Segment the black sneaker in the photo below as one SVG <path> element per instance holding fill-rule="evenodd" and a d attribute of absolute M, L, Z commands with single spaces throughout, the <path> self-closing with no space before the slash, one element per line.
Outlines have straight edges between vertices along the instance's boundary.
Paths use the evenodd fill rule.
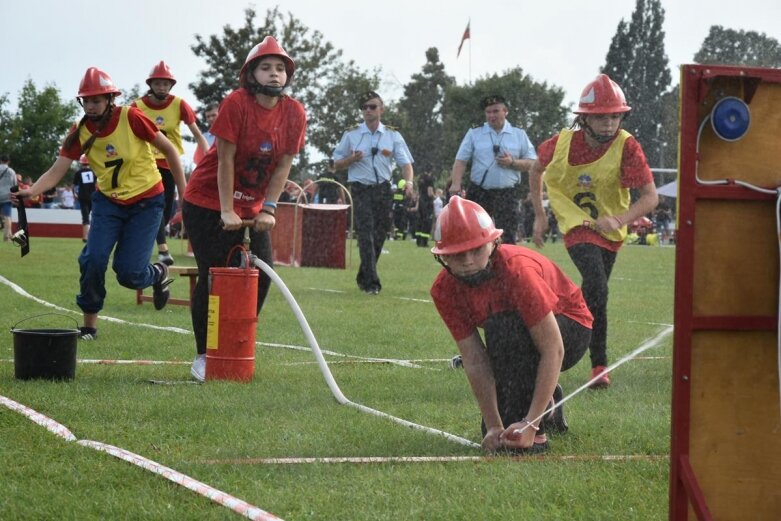
<path fill-rule="evenodd" d="M 504 448 L 497 452 L 498 455 L 515 456 L 519 456 L 540 455 L 549 451 L 550 447 L 547 440 L 541 443 L 535 442 L 530 448 Z"/>
<path fill-rule="evenodd" d="M 463 368 L 463 361 L 461 355 L 456 355 L 450 360 L 448 365 L 452 369 L 456 369 Z"/>
<path fill-rule="evenodd" d="M 153 265 L 158 272 L 158 277 L 156 282 L 152 284 L 153 290 L 153 303 L 156 310 L 162 310 L 165 306 L 169 298 L 170 294 L 168 287 L 174 280 L 168 277 L 168 267 L 165 263 L 158 262 Z"/>
<path fill-rule="evenodd" d="M 97 332 L 96 328 L 84 327 L 79 327 L 79 340 L 90 341 L 97 339 Z"/>
<path fill-rule="evenodd" d="M 158 255 L 158 262 L 165 264 L 167 266 L 171 266 L 174 264 L 174 260 L 170 253 L 171 252 L 165 251 L 167 252 L 159 252 Z"/>
<path fill-rule="evenodd" d="M 547 433 L 563 434 L 568 431 L 568 424 L 564 415 L 563 409 L 563 405 L 558 405 L 545 419 L 545 428 Z M 549 408 L 554 405 L 559 403 L 564 398 L 562 386 L 557 383 Z"/>

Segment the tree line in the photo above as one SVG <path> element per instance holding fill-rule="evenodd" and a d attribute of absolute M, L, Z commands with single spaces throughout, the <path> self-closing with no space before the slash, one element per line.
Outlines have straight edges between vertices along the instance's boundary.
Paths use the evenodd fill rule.
<path fill-rule="evenodd" d="M 219 101 L 238 86 L 238 74 L 251 47 L 267 35 L 274 35 L 298 64 L 289 93 L 304 104 L 308 113 L 307 149 L 301 154 L 290 177 L 297 179 L 319 173 L 325 167 L 312 156 L 330 156 L 345 129 L 360 122 L 356 98 L 366 90 L 380 90 L 380 69 L 363 69 L 331 44 L 320 31 L 309 28 L 291 13 L 282 13 L 277 6 L 260 15 L 252 8 L 246 8 L 242 27 L 224 26 L 220 34 L 196 35 L 190 50 L 205 63 L 203 71 L 189 86 L 200 108 Z M 383 121 L 400 128 L 415 159 L 416 172 L 431 172 L 441 185 L 446 181 L 457 149 L 466 130 L 485 121 L 478 100 L 489 94 L 500 94 L 508 98 L 508 122 L 525 129 L 535 145 L 568 126 L 572 107 L 563 104 L 564 90 L 526 74 L 520 66 L 481 77 L 470 84 L 460 86 L 446 71 L 436 47 L 425 50 L 425 64 L 404 86 L 402 99 L 389 103 Z M 664 44 L 664 11 L 659 0 L 637 0 L 630 18 L 619 22 L 601 69 L 622 86 L 633 110 L 624 127 L 640 141 L 652 167 L 673 168 L 677 165 L 678 86 L 671 88 L 672 77 Z M 50 166 L 69 127 L 81 112 L 76 102 L 61 99 L 58 89 L 50 84 L 39 90 L 29 79 L 20 91 L 17 111 L 8 111 L 8 94 L 0 95 L 0 151 L 12 155 L 14 168 L 35 178 Z M 781 67 L 781 44 L 763 33 L 712 26 L 693 62 L 698 63 L 774 67 Z M 136 85 L 124 98 L 131 101 L 140 95 Z M 593 78 L 583 78 L 584 85 Z"/>

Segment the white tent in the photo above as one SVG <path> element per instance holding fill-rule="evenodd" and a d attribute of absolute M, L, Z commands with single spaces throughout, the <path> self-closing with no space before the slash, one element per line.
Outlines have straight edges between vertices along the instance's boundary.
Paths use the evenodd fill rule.
<path fill-rule="evenodd" d="M 658 195 L 676 198 L 678 193 L 677 181 L 672 181 L 674 182 L 669 183 L 658 188 L 657 191 Z"/>

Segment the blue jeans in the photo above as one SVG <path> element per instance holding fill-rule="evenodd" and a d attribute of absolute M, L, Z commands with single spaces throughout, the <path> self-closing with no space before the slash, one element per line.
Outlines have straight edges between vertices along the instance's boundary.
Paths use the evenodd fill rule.
<path fill-rule="evenodd" d="M 92 200 L 92 223 L 87 242 L 78 258 L 81 272 L 80 283 L 80 292 L 76 299 L 77 305 L 86 313 L 96 313 L 102 310 L 106 294 L 105 283 L 105 275 L 112 250 L 114 254 L 112 267 L 120 285 L 132 289 L 141 289 L 151 286 L 157 278 L 157 270 L 149 263 L 164 207 L 164 195 L 160 194 L 129 205 L 120 205 L 114 203 L 100 192 L 94 192 Z"/>

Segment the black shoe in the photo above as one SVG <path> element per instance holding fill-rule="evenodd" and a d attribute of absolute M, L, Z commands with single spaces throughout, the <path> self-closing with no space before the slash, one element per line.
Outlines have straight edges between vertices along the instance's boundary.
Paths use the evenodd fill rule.
<path fill-rule="evenodd" d="M 165 263 L 158 262 L 153 265 L 158 272 L 158 277 L 156 282 L 152 284 L 153 290 L 153 303 L 156 310 L 162 310 L 165 306 L 169 298 L 170 294 L 168 287 L 173 281 L 173 279 L 168 278 L 168 267 Z"/>
<path fill-rule="evenodd" d="M 559 405 L 544 419 L 546 433 L 563 434 L 568 431 L 568 424 L 564 415 L 563 409 L 563 405 Z M 549 407 L 559 403 L 564 397 L 562 388 L 560 384 L 557 384 Z"/>
<path fill-rule="evenodd" d="M 170 253 L 171 252 L 166 251 L 164 252 L 159 252 L 158 255 L 158 262 L 165 264 L 167 266 L 171 266 L 174 264 L 174 260 Z"/>
<path fill-rule="evenodd" d="M 517 456 L 539 455 L 548 452 L 550 448 L 547 440 L 541 443 L 535 442 L 532 447 L 523 449 L 519 448 L 504 448 L 497 452 L 498 455 Z"/>
<path fill-rule="evenodd" d="M 463 368 L 463 361 L 461 355 L 456 355 L 450 360 L 448 365 L 452 369 L 456 369 Z"/>
<path fill-rule="evenodd" d="M 96 328 L 84 327 L 79 327 L 79 339 L 87 341 L 96 340 L 97 338 L 97 332 Z"/>

